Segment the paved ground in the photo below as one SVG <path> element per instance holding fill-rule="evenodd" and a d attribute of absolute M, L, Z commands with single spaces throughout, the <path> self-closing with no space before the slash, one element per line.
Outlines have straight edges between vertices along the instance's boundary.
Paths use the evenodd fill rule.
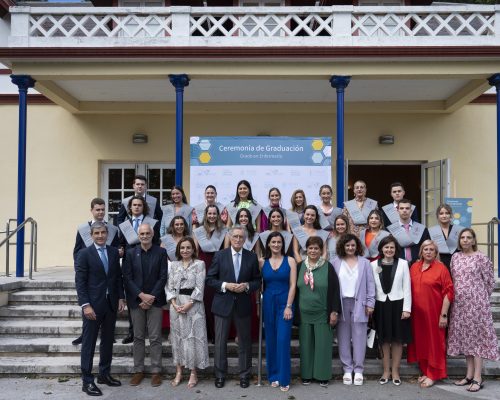
<path fill-rule="evenodd" d="M 104 393 L 101 399 L 116 400 L 156 400 L 160 399 L 177 400 L 218 399 L 230 400 L 234 399 L 251 400 L 330 400 L 334 399 L 351 400 L 385 400 L 389 399 L 455 400 L 478 399 L 498 400 L 500 396 L 500 380 L 487 382 L 483 390 L 476 394 L 470 394 L 462 388 L 455 387 L 449 382 L 443 382 L 429 389 L 421 390 L 414 381 L 404 381 L 400 387 L 396 387 L 391 384 L 380 386 L 376 380 L 366 381 L 362 387 L 350 386 L 345 386 L 339 381 L 335 381 L 326 389 L 321 388 L 316 384 L 306 387 L 294 381 L 289 393 L 284 393 L 267 385 L 259 387 L 252 385 L 247 389 L 241 389 L 235 380 L 228 381 L 223 389 L 215 389 L 212 380 L 203 380 L 193 389 L 187 389 L 184 382 L 178 388 L 173 388 L 167 381 L 157 388 L 152 388 L 149 384 L 149 380 L 145 380 L 139 387 L 131 387 L 126 384 L 128 377 L 122 377 L 123 386 L 118 388 L 110 388 L 100 385 Z M 16 378 L 0 378 L 0 399 L 67 400 L 90 399 L 81 390 L 81 380 L 73 378 L 69 379 L 45 378 L 24 379 Z"/>

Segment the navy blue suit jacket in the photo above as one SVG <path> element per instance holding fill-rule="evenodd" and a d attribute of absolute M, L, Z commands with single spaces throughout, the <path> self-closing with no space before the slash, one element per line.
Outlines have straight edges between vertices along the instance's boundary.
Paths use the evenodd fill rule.
<path fill-rule="evenodd" d="M 229 317 L 233 309 L 238 316 L 243 317 L 251 315 L 251 293 L 259 289 L 261 284 L 261 276 L 258 264 L 257 256 L 252 252 L 242 248 L 242 254 L 239 277 L 237 281 L 235 276 L 232 255 L 231 246 L 229 248 L 216 252 L 206 278 L 206 284 L 211 288 L 215 289 L 215 293 L 211 309 L 212 313 L 224 317 Z M 246 282 L 250 285 L 248 292 L 236 293 L 230 291 L 222 292 L 221 287 L 223 282 L 236 283 Z"/>
<path fill-rule="evenodd" d="M 143 280 L 143 269 L 149 266 L 142 266 L 141 257 L 141 246 L 139 243 L 136 247 L 128 249 L 126 256 L 123 261 L 123 274 L 124 284 L 128 306 L 131 308 L 137 308 L 142 300 L 137 296 L 142 292 L 155 296 L 154 306 L 161 307 L 166 304 L 165 286 L 168 278 L 168 259 L 166 250 L 154 244 L 149 251 L 151 254 L 151 267 L 148 272 L 146 281 Z"/>
<path fill-rule="evenodd" d="M 75 244 L 74 248 L 73 253 L 74 262 L 76 262 L 77 256 L 79 251 L 86 248 L 87 247 L 81 236 L 79 232 L 77 230 Z M 120 241 L 119 232 L 117 232 L 117 233 L 113 239 L 111 246 L 117 248 L 120 246 Z M 91 225 L 91 223 L 89 220 L 88 224 Z"/>
<path fill-rule="evenodd" d="M 78 302 L 80 306 L 87 303 L 91 305 L 97 315 L 105 313 L 108 309 L 108 303 L 113 311 L 118 311 L 118 300 L 124 298 L 122 275 L 119 262 L 119 254 L 117 249 L 110 246 L 106 246 L 108 258 L 108 274 L 105 273 L 104 266 L 97 251 L 96 247 L 93 245 L 78 252 L 77 260 L 75 264 L 75 280 L 78 298 Z M 108 292 L 109 303 L 107 299 Z"/>

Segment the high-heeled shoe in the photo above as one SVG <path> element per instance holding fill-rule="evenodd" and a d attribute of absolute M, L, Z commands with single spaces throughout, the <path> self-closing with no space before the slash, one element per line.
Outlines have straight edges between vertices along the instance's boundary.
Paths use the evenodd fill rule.
<path fill-rule="evenodd" d="M 190 378 L 187 385 L 188 388 L 194 388 L 197 384 L 198 382 L 197 375 L 193 373 L 191 373 L 190 376 Z"/>
<path fill-rule="evenodd" d="M 175 378 L 171 381 L 171 385 L 174 387 L 178 386 L 181 383 L 182 379 L 182 373 L 177 372 Z"/>

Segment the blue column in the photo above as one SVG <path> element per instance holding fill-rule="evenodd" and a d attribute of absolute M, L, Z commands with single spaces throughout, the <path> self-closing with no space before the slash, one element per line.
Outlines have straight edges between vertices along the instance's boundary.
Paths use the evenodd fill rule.
<path fill-rule="evenodd" d="M 179 74 L 177 75 L 169 75 L 170 82 L 175 87 L 176 93 L 176 164 L 175 181 L 176 185 L 182 186 L 183 180 L 183 101 L 184 87 L 189 85 L 190 78 L 185 74 Z"/>
<path fill-rule="evenodd" d="M 497 218 L 500 218 L 500 73 L 496 73 L 489 78 L 488 81 L 491 86 L 495 86 L 496 90 L 496 103 L 497 125 L 497 136 L 496 134 L 497 142 L 497 163 L 496 167 L 497 171 Z M 497 230 L 497 242 L 500 243 L 500 223 Z M 500 278 L 500 268 L 498 272 Z M 497 247 L 500 249 L 500 246 Z"/>
<path fill-rule="evenodd" d="M 18 170 L 18 183 L 17 206 L 17 225 L 19 226 L 25 219 L 25 205 L 26 183 L 26 138 L 27 116 L 27 95 L 28 89 L 34 87 L 35 81 L 29 75 L 11 75 L 11 79 L 12 83 L 18 86 L 19 94 L 19 116 Z M 24 277 L 24 250 L 25 232 L 24 228 L 17 232 L 16 243 L 16 277 Z"/>
<path fill-rule="evenodd" d="M 344 107 L 344 92 L 350 81 L 351 77 L 349 76 L 339 76 L 335 75 L 330 78 L 331 86 L 336 89 L 337 99 L 337 141 L 336 146 L 337 150 L 336 175 L 336 182 L 337 186 L 336 190 L 337 196 L 337 207 L 343 208 L 344 204 L 344 189 L 345 185 L 344 178 Z"/>

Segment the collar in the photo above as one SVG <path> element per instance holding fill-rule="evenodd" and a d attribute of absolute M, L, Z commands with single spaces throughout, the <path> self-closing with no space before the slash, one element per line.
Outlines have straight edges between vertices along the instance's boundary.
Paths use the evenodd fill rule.
<path fill-rule="evenodd" d="M 102 246 L 102 247 L 98 245 L 95 243 L 94 244 L 94 245 L 97 251 L 102 248 L 102 249 L 106 250 L 106 245 Z"/>
<path fill-rule="evenodd" d="M 413 224 L 413 220 L 411 219 L 410 219 L 408 225 L 409 223 L 409 225 L 411 228 Z M 401 227 L 404 227 L 405 223 L 404 225 L 403 222 L 400 220 L 399 219 L 399 223 Z"/>
<path fill-rule="evenodd" d="M 231 245 L 231 251 L 233 259 L 235 255 L 237 253 L 236 250 L 233 249 Z M 238 253 L 240 254 L 241 257 L 242 255 L 243 249 L 242 247 Z"/>

